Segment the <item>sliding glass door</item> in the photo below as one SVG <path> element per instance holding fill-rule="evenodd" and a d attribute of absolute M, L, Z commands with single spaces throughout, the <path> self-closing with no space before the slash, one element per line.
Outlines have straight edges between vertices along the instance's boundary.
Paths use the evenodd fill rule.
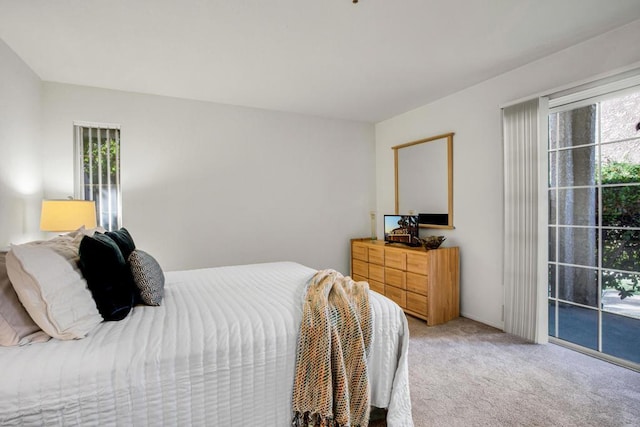
<path fill-rule="evenodd" d="M 640 88 L 636 90 L 578 102 L 553 108 L 549 115 L 549 191 L 548 195 L 549 207 L 548 229 L 549 235 L 549 336 L 635 364 L 640 364 L 640 129 Z"/>

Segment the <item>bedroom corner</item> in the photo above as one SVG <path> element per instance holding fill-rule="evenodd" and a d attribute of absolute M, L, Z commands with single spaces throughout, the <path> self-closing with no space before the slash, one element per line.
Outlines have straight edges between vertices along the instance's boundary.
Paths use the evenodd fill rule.
<path fill-rule="evenodd" d="M 40 156 L 41 94 L 42 82 L 28 66 L 0 39 L 0 247 L 5 247 L 12 243 L 20 243 L 42 237 L 38 226 L 40 205 L 42 197 L 42 180 Z"/>

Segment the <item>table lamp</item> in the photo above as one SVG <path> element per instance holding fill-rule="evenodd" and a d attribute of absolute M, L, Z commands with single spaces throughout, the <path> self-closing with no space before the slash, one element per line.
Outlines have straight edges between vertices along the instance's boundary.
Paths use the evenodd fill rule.
<path fill-rule="evenodd" d="M 87 229 L 96 227 L 96 215 L 95 202 L 93 201 L 68 199 L 70 200 L 42 200 L 40 228 L 43 231 L 47 231 L 64 232 L 73 231 L 84 225 Z"/>

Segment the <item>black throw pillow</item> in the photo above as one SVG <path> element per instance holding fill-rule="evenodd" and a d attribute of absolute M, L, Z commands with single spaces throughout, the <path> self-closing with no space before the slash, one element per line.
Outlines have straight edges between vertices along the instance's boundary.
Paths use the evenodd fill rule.
<path fill-rule="evenodd" d="M 81 269 L 100 313 L 105 320 L 121 320 L 127 316 L 134 304 L 134 284 L 130 270 L 117 244 L 108 235 L 96 233 L 93 237 L 84 236 L 81 242 L 79 250 Z"/>
<path fill-rule="evenodd" d="M 135 244 L 130 234 L 127 229 L 123 227 L 116 231 L 108 231 L 104 233 L 109 237 L 116 243 L 122 254 L 125 260 L 127 260 L 132 252 L 136 249 Z"/>

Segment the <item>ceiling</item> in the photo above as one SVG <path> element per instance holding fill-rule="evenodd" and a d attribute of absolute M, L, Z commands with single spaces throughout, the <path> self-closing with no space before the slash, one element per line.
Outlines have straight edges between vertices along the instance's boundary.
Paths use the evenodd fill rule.
<path fill-rule="evenodd" d="M 343 0 L 0 0 L 0 38 L 10 46 L 42 80 L 201 100 L 342 119 L 377 122 L 415 108 L 640 18 L 640 0 L 360 0 L 358 4 Z"/>

